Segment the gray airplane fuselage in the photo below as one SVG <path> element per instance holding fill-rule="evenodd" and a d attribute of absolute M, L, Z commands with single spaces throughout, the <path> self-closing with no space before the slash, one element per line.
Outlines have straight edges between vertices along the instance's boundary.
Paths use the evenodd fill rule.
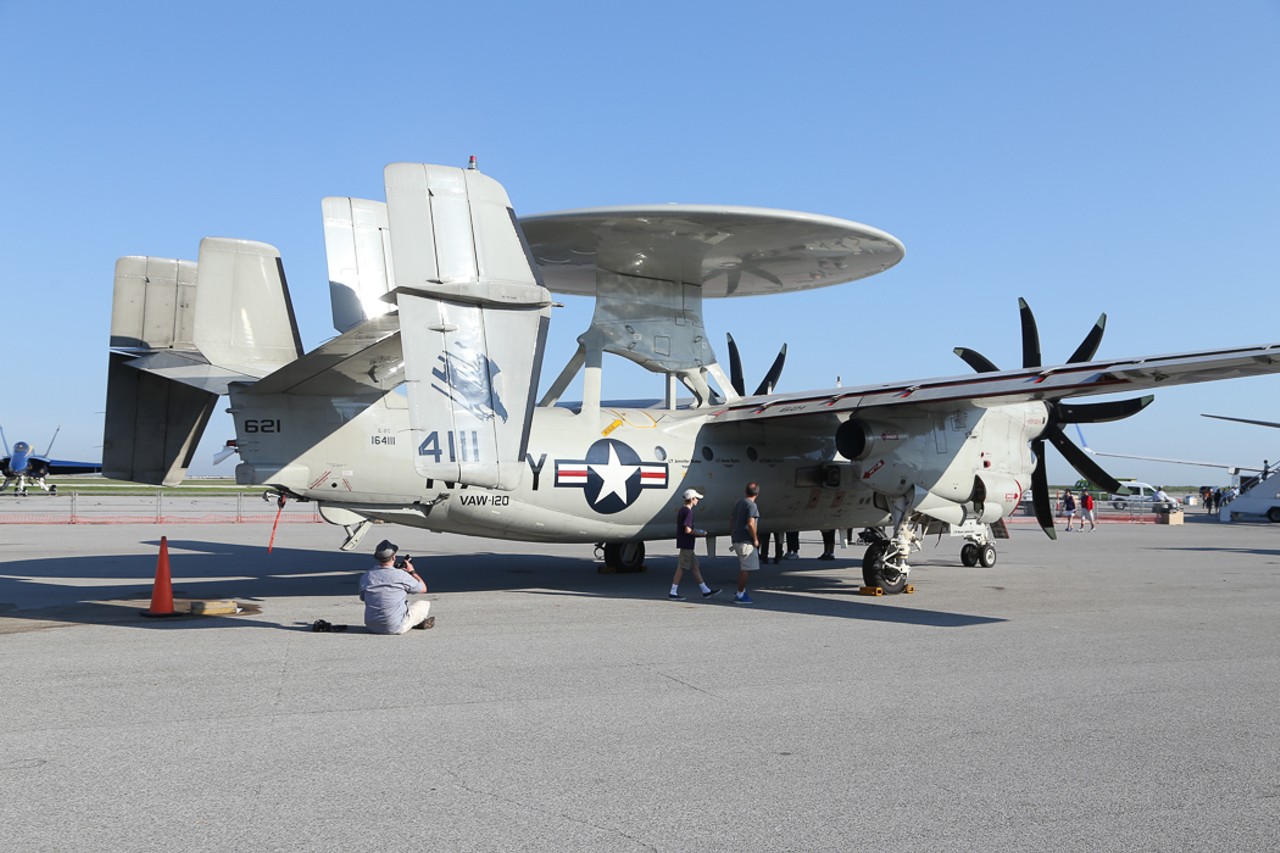
<path fill-rule="evenodd" d="M 601 408 L 594 424 L 569 407 L 542 407 L 535 410 L 520 484 L 510 491 L 463 486 L 425 479 L 414 470 L 415 454 L 465 455 L 467 437 L 432 433 L 430 439 L 410 430 L 405 396 L 393 392 L 376 399 L 338 399 L 298 396 L 258 396 L 231 392 L 240 458 L 236 479 L 242 484 L 267 486 L 322 504 L 322 515 L 337 523 L 355 523 L 357 516 L 449 532 L 529 541 L 594 542 L 668 539 L 683 490 L 694 487 L 705 496 L 698 510 L 698 524 L 714 535 L 728 534 L 729 512 L 749 481 L 759 483 L 764 527 L 775 530 L 806 530 L 883 525 L 890 519 L 885 495 L 904 494 L 925 481 L 935 498 L 963 504 L 973 499 L 975 470 L 984 473 L 988 517 L 1006 515 L 1028 485 L 1033 461 L 1028 444 L 1045 426 L 1045 407 L 1039 401 L 983 408 L 962 403 L 924 416 L 869 419 L 875 433 L 862 459 L 849 461 L 837 455 L 835 433 L 841 422 L 834 414 L 819 430 L 812 417 L 791 428 L 786 420 L 715 423 L 716 409 Z"/>

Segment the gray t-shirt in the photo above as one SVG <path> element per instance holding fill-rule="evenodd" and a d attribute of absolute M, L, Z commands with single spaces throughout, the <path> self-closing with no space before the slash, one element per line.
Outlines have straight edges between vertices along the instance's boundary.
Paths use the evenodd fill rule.
<path fill-rule="evenodd" d="M 392 567 L 376 566 L 362 575 L 359 586 L 361 600 L 365 602 L 365 624 L 374 633 L 394 633 L 398 631 L 408 616 L 408 594 L 422 592 L 422 585 L 405 571 Z"/>
<path fill-rule="evenodd" d="M 760 519 L 760 513 L 755 501 L 744 497 L 733 508 L 731 519 L 731 543 L 751 543 L 755 540 L 748 526 L 748 522 L 750 518 Z"/>

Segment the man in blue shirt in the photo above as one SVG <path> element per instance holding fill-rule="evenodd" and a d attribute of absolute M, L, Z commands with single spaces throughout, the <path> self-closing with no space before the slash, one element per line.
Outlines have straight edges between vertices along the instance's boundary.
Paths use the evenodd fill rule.
<path fill-rule="evenodd" d="M 435 619 L 429 615 L 430 601 L 418 600 L 410 604 L 407 597 L 412 593 L 427 593 L 427 585 L 413 567 L 411 556 L 395 561 L 398 546 L 385 539 L 377 547 L 374 554 L 377 565 L 362 576 L 359 583 L 360 597 L 365 604 L 365 625 L 371 632 L 385 634 L 403 634 L 412 628 L 425 629 L 433 627 Z"/>

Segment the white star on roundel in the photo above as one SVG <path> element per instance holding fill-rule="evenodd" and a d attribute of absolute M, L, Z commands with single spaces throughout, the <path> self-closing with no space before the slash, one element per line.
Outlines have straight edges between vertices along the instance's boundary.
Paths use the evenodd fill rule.
<path fill-rule="evenodd" d="M 617 495 L 623 502 L 627 504 L 627 482 L 639 469 L 639 465 L 625 465 L 620 462 L 615 446 L 610 442 L 609 447 L 609 462 L 605 464 L 592 464 L 588 467 L 601 478 L 602 483 L 598 494 L 594 502 L 597 505 L 611 495 Z"/>

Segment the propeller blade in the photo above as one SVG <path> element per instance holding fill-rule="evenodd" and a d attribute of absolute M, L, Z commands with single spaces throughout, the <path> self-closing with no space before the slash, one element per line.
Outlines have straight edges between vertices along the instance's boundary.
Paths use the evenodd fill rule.
<path fill-rule="evenodd" d="M 1103 469 L 1090 457 L 1067 438 L 1058 427 L 1051 427 L 1044 434 L 1062 454 L 1077 472 L 1090 481 L 1113 493 L 1125 493 L 1125 487 Z"/>
<path fill-rule="evenodd" d="M 1115 421 L 1131 416 L 1139 412 L 1154 400 L 1154 395 L 1147 395 L 1138 398 L 1090 404 L 1070 404 L 1060 403 L 1055 406 L 1056 411 L 1055 415 L 1058 422 L 1075 424 L 1084 423 L 1099 423 Z"/>
<path fill-rule="evenodd" d="M 740 285 L 741 277 L 741 268 L 739 267 L 729 271 L 726 277 L 726 289 L 727 295 L 732 295 L 736 293 Z"/>
<path fill-rule="evenodd" d="M 1102 313 L 1093 327 L 1072 355 L 1067 359 L 1067 363 L 1089 362 L 1095 355 L 1104 333 L 1106 321 L 1106 314 Z"/>
<path fill-rule="evenodd" d="M 738 395 L 745 396 L 743 373 L 741 360 L 738 348 L 731 334 L 727 334 L 730 369 L 730 380 L 731 384 Z"/>
<path fill-rule="evenodd" d="M 760 384 L 755 391 L 755 395 L 772 394 L 782 371 L 787 351 L 787 345 L 784 343 L 780 351 Z"/>
<path fill-rule="evenodd" d="M 1033 453 L 1036 457 L 1036 463 L 1032 473 L 1032 488 L 1033 506 L 1037 520 L 1041 527 L 1049 538 L 1056 540 L 1056 532 L 1052 506 L 1049 493 L 1045 461 L 1045 448 L 1043 439 L 1034 439 L 1031 444 Z"/>
<path fill-rule="evenodd" d="M 1042 367 L 1038 331 L 1034 316 L 1027 302 L 1019 296 L 1019 305 L 1022 336 L 1023 368 Z"/>
<path fill-rule="evenodd" d="M 998 371 L 998 367 L 992 362 L 984 356 L 974 350 L 962 347 L 958 347 L 952 350 L 974 370 L 979 373 L 992 372 Z"/>

